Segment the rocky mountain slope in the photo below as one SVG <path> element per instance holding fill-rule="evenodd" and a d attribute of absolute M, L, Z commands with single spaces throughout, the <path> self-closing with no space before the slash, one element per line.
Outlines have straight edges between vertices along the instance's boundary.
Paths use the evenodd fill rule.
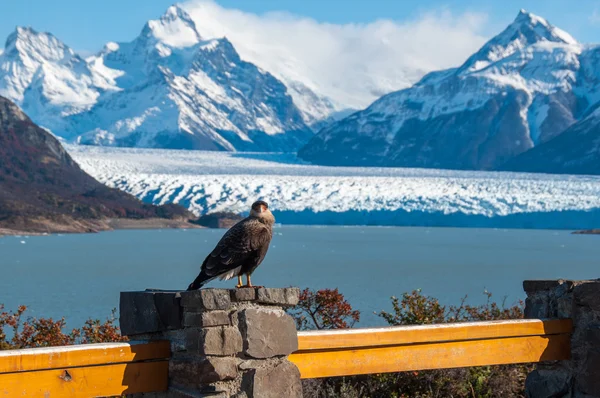
<path fill-rule="evenodd" d="M 365 110 L 354 114 L 324 129 L 299 152 L 301 158 L 319 164 L 339 165 L 398 166 L 458 169 L 496 169 L 522 153 L 552 140 L 587 115 L 599 100 L 598 58 L 596 49 L 579 43 L 568 34 L 535 15 L 521 11 L 513 22 L 457 68 L 430 73 L 412 87 L 384 96 Z"/>
<path fill-rule="evenodd" d="M 309 108 L 319 108 L 322 99 L 304 87 L 306 112 L 298 109 L 284 84 L 269 73 L 241 59 L 233 46 L 226 38 L 205 40 L 188 14 L 179 6 L 171 6 L 159 20 L 149 21 L 136 39 L 128 43 L 108 43 L 100 53 L 85 60 L 49 33 L 40 33 L 28 28 L 18 28 L 7 40 L 4 51 L 0 56 L 0 93 L 20 105 L 38 124 L 67 139 L 87 144 L 221 150 L 295 151 L 312 136 L 313 132 L 306 123 L 324 115 L 312 115 Z"/>
<path fill-rule="evenodd" d="M 106 187 L 84 172 L 51 134 L 36 125 L 13 103 L 5 98 L 0 97 L 0 229 L 8 229 L 35 232 L 80 232 L 107 229 L 106 220 L 110 218 L 122 218 L 141 219 L 154 217 L 185 220 L 192 215 L 177 205 L 157 206 L 145 204 L 132 196 L 121 191 Z"/>
<path fill-rule="evenodd" d="M 558 174 L 587 174 L 596 175 L 600 174 L 600 112 L 596 111 L 588 117 L 574 124 L 555 138 L 530 150 L 515 158 L 500 167 L 501 170 L 519 170 Z"/>

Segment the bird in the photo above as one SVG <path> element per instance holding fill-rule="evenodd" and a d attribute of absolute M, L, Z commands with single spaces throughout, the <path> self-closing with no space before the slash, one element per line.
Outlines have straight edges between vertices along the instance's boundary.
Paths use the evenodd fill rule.
<path fill-rule="evenodd" d="M 267 253 L 272 237 L 272 229 L 275 219 L 265 201 L 259 200 L 252 204 L 249 216 L 235 224 L 225 233 L 211 253 L 207 256 L 201 266 L 200 273 L 188 287 L 187 291 L 196 290 L 216 278 L 227 281 L 237 275 L 238 281 L 236 288 L 249 287 L 260 287 L 252 285 L 251 275 L 264 259 Z M 242 275 L 246 275 L 247 283 L 243 285 Z"/>

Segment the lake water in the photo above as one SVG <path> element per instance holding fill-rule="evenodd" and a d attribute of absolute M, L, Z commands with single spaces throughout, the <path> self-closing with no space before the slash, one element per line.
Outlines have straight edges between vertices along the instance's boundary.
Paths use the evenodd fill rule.
<path fill-rule="evenodd" d="M 276 228 L 271 248 L 264 262 L 254 274 L 253 282 L 270 287 L 298 286 L 316 288 L 339 288 L 353 306 L 362 312 L 361 326 L 381 325 L 382 321 L 372 312 L 391 308 L 389 297 L 418 288 L 448 304 L 456 304 L 467 293 L 470 303 L 477 304 L 486 300 L 482 292 L 487 288 L 499 302 L 506 296 L 508 305 L 524 298 L 521 282 L 525 279 L 549 279 L 562 278 L 579 279 L 599 277 L 600 236 L 573 235 L 564 231 L 375 227 L 323 227 L 284 226 Z M 95 234 L 0 238 L 0 303 L 13 310 L 20 304 L 29 306 L 29 316 L 58 318 L 65 316 L 70 327 L 80 326 L 89 317 L 107 318 L 112 308 L 118 307 L 119 292 L 149 288 L 184 289 L 194 278 L 204 257 L 223 234 L 224 230 L 201 229 L 197 230 L 165 230 L 117 231 Z M 235 280 L 208 285 L 219 287 L 233 287 Z"/>

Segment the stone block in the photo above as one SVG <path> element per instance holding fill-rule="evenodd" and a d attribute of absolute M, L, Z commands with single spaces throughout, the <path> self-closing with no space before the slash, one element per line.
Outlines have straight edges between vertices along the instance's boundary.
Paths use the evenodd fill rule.
<path fill-rule="evenodd" d="M 588 308 L 593 311 L 600 311 L 600 281 L 589 281 L 584 283 L 575 285 L 573 290 L 575 305 Z"/>
<path fill-rule="evenodd" d="M 228 289 L 201 289 L 200 290 L 181 292 L 181 305 L 187 308 L 191 307 L 203 310 L 223 310 L 228 309 L 231 305 L 230 294 Z"/>
<path fill-rule="evenodd" d="M 240 331 L 242 332 L 244 353 L 249 356 L 255 358 L 269 358 L 277 356 L 285 356 L 290 354 L 298 349 L 298 344 L 296 326 L 294 321 L 290 316 L 280 309 L 255 308 L 250 308 L 242 310 L 238 314 Z"/>
<path fill-rule="evenodd" d="M 166 398 L 229 398 L 229 394 L 225 392 L 207 392 L 191 391 L 175 387 L 170 386 L 169 389 L 168 394 Z"/>
<path fill-rule="evenodd" d="M 171 381 L 175 384 L 180 386 L 197 388 L 197 387 L 219 381 L 232 380 L 236 378 L 238 373 L 236 359 L 232 357 L 206 357 L 203 358 L 183 360 L 179 359 L 174 359 L 169 362 L 169 372 Z"/>
<path fill-rule="evenodd" d="M 291 288 L 259 288 L 257 293 L 258 302 L 262 304 L 284 306 L 294 306 L 298 304 L 300 291 L 299 288 L 289 287 Z"/>
<path fill-rule="evenodd" d="M 571 381 L 569 372 L 560 370 L 544 370 L 538 369 L 531 372 L 527 377 L 525 382 L 526 396 L 529 398 L 548 398 L 555 397 L 557 398 L 565 396 L 569 392 Z"/>
<path fill-rule="evenodd" d="M 586 353 L 586 358 L 582 361 L 581 370 L 576 376 L 576 389 L 581 392 L 593 397 L 600 397 L 600 347 L 592 348 Z"/>
<path fill-rule="evenodd" d="M 231 323 L 230 315 L 227 311 L 218 310 L 216 311 L 194 312 L 190 312 L 186 311 L 183 315 L 183 325 L 186 327 L 209 327 L 230 325 Z"/>
<path fill-rule="evenodd" d="M 205 329 L 187 329 L 187 348 L 189 351 L 196 352 L 202 355 L 227 356 L 236 354 L 242 351 L 243 346 L 242 337 L 239 330 L 234 327 L 213 327 Z"/>
<path fill-rule="evenodd" d="M 257 296 L 257 289 L 253 288 L 241 288 L 237 289 L 231 290 L 231 298 L 232 300 L 237 302 L 248 301 L 252 301 L 256 300 Z"/>
<path fill-rule="evenodd" d="M 525 280 L 523 283 L 523 288 L 526 293 L 529 294 L 552 290 L 559 286 L 564 281 L 560 280 Z"/>
<path fill-rule="evenodd" d="M 539 294 L 526 298 L 525 303 L 524 317 L 528 319 L 543 318 L 549 317 L 550 307 L 550 300 L 548 296 Z"/>
<path fill-rule="evenodd" d="M 182 315 L 179 292 L 146 291 L 146 292 L 139 291 L 137 292 L 121 292 L 119 309 L 120 315 L 119 322 L 123 335 L 131 335 L 158 332 L 167 330 L 178 329 L 182 327 Z"/>
<path fill-rule="evenodd" d="M 302 387 L 300 379 L 300 373 L 296 366 L 287 360 L 285 360 L 273 367 L 266 367 L 260 368 L 250 371 L 251 385 L 251 391 L 248 395 L 249 398 L 302 398 Z"/>
<path fill-rule="evenodd" d="M 556 316 L 559 318 L 572 318 L 573 314 L 573 302 L 572 295 L 568 294 L 570 295 L 565 295 L 556 299 Z"/>

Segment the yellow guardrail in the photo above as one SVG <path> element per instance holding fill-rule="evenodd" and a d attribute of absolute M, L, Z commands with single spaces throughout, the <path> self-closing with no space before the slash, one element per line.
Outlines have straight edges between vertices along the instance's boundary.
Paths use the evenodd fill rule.
<path fill-rule="evenodd" d="M 141 342 L 96 344 L 0 351 L 0 397 L 77 397 L 86 398 L 98 396 L 118 396 L 125 394 L 166 391 L 168 387 L 168 362 L 171 355 L 169 341 L 142 343 Z"/>
<path fill-rule="evenodd" d="M 489 365 L 524 363 L 569 359 L 570 349 L 571 319 L 558 320 L 517 320 L 342 330 L 298 332 L 299 349 L 288 358 L 299 367 L 302 378 L 313 378 Z M 168 362 L 171 355 L 168 341 L 100 344 L 0 351 L 0 397 L 90 397 L 166 391 L 168 387 Z"/>
<path fill-rule="evenodd" d="M 302 378 L 312 378 L 420 370 L 537 362 L 569 359 L 572 324 L 571 320 L 516 320 L 379 328 L 299 332 L 299 350 L 289 357 L 298 367 Z"/>

